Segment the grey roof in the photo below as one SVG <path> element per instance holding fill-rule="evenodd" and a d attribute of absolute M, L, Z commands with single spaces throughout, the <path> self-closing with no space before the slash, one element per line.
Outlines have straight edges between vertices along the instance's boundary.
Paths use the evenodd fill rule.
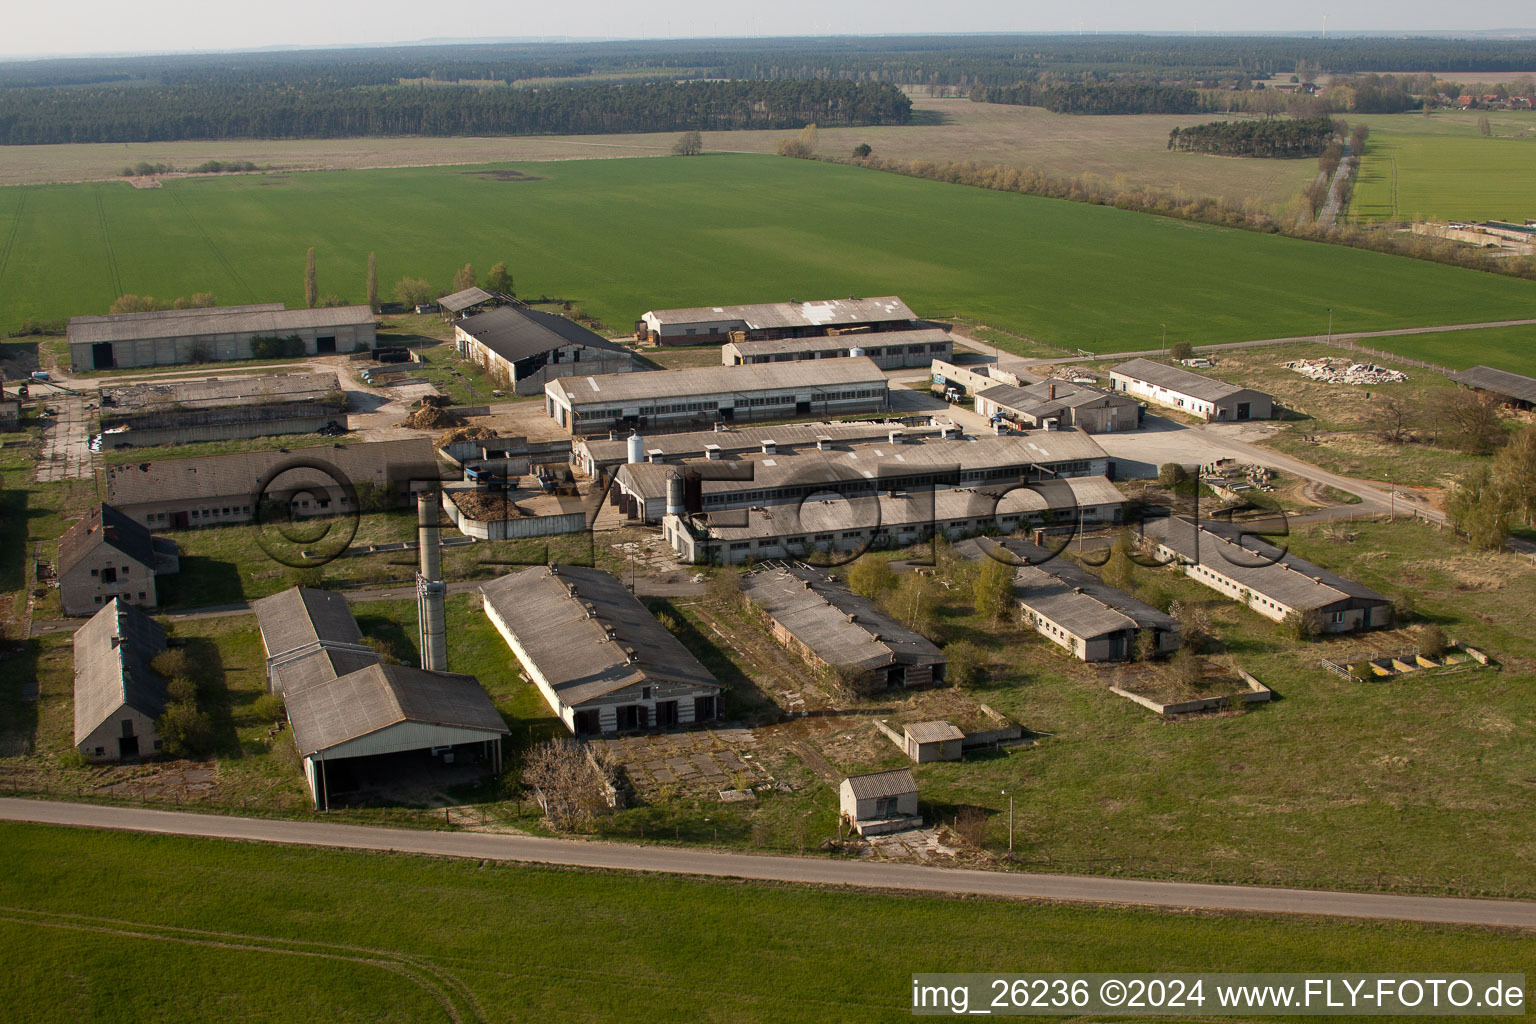
<path fill-rule="evenodd" d="M 479 731 L 496 736 L 507 734 L 506 723 L 473 675 L 429 671 L 408 666 L 374 664 L 345 675 L 285 690 L 284 700 L 298 750 L 306 757 L 404 722 Z"/>
<path fill-rule="evenodd" d="M 1137 358 L 1113 367 L 1111 372 L 1142 381 L 1201 400 L 1213 402 L 1223 400 L 1242 392 L 1262 393 L 1184 369 L 1142 358 Z"/>
<path fill-rule="evenodd" d="M 871 670 L 895 664 L 915 665 L 943 663 L 947 659 L 941 650 L 926 638 L 902 625 L 869 600 L 853 593 L 830 575 L 810 567 L 796 565 L 759 571 L 742 580 L 742 593 L 823 661 L 831 665 Z"/>
<path fill-rule="evenodd" d="M 1187 561 L 1194 562 L 1288 608 L 1304 611 L 1325 608 L 1347 600 L 1355 606 L 1389 604 L 1389 599 L 1382 594 L 1289 553 L 1252 534 L 1237 540 L 1238 526 L 1205 520 L 1198 528 L 1189 518 L 1176 516 L 1156 521 L 1147 527 L 1146 534 Z"/>
<path fill-rule="evenodd" d="M 1536 379 L 1483 365 L 1479 365 L 1448 375 L 1454 380 L 1465 385 L 1536 405 Z"/>
<path fill-rule="evenodd" d="M 57 573 L 62 576 L 89 554 L 104 544 L 152 570 L 157 564 L 151 531 L 106 503 L 101 503 L 68 529 L 59 539 Z"/>
<path fill-rule="evenodd" d="M 666 325 L 739 321 L 751 330 L 802 327 L 824 327 L 848 324 L 915 320 L 916 316 L 897 296 L 885 297 L 704 307 L 649 311 L 648 315 Z"/>
<path fill-rule="evenodd" d="M 765 390 L 802 389 L 812 393 L 819 388 L 866 384 L 886 391 L 889 383 L 880 368 L 868 357 L 811 362 L 800 361 L 748 366 L 713 366 L 589 376 L 562 377 L 547 383 L 544 390 L 575 406 L 624 404 L 656 399 L 684 399 L 691 396 L 736 395 Z"/>
<path fill-rule="evenodd" d="M 722 455 L 735 455 L 759 450 L 764 440 L 774 440 L 780 452 L 800 447 L 814 447 L 818 439 L 827 438 L 836 445 L 885 439 L 892 430 L 902 431 L 905 438 L 916 439 L 935 435 L 941 428 L 935 427 L 914 428 L 876 421 L 854 422 L 821 422 L 780 424 L 772 426 L 740 426 L 717 430 L 663 434 L 643 437 L 646 452 L 658 451 L 668 460 L 705 457 L 708 446 L 718 446 Z M 600 466 L 626 463 L 628 439 L 592 437 L 576 441 L 572 447 L 583 451 Z"/>
<path fill-rule="evenodd" d="M 1127 593 L 1104 583 L 1085 569 L 1034 544 L 1013 537 L 995 542 L 1012 555 L 998 552 L 996 556 L 1015 566 L 1015 595 L 1021 606 L 1050 620 L 1080 639 L 1089 640 L 1124 630 L 1152 629 L 1172 632 L 1180 627 L 1177 620 Z M 981 539 L 958 545 L 956 551 L 967 557 L 993 557 L 991 544 Z"/>
<path fill-rule="evenodd" d="M 172 318 L 205 316 L 218 313 L 225 314 L 276 311 L 283 310 L 286 306 L 280 302 L 212 307 L 201 307 L 118 314 L 74 316 L 70 318 L 69 324 L 86 324 L 127 322 L 139 320 L 161 320 Z"/>
<path fill-rule="evenodd" d="M 630 356 L 630 351 L 623 346 L 600 336 L 566 317 L 516 306 L 504 306 L 460 320 L 456 326 L 504 359 L 511 362 L 571 345 Z"/>
<path fill-rule="evenodd" d="M 315 462 L 327 469 L 297 468 L 286 471 L 272 481 L 287 489 L 302 486 L 336 486 L 334 473 L 347 478 L 354 486 L 366 482 L 379 486 L 396 485 L 411 479 L 436 479 L 436 456 L 431 440 L 425 436 L 398 440 L 322 445 L 291 449 L 273 449 L 189 458 L 174 458 L 110 465 L 106 469 L 108 501 L 120 507 L 204 498 L 251 497 L 265 476 L 287 465 Z"/>
<path fill-rule="evenodd" d="M 495 296 L 489 292 L 476 286 L 471 287 L 442 297 L 437 300 L 438 306 L 451 312 L 457 312 L 470 307 L 494 300 Z"/>
<path fill-rule="evenodd" d="M 195 311 L 170 311 L 175 315 L 151 314 L 136 318 L 102 321 L 98 318 L 73 318 L 66 329 L 69 343 L 75 344 L 234 334 L 283 335 L 297 330 L 352 326 L 374 323 L 372 308 L 365 305 L 290 310 L 280 308 L 251 311 L 241 307 L 217 307 Z"/>
<path fill-rule="evenodd" d="M 903 768 L 848 777 L 845 781 L 855 798 L 859 800 L 892 796 L 898 796 L 917 792 L 917 787 L 910 769 Z"/>
<path fill-rule="evenodd" d="M 949 333 L 939 328 L 925 328 L 915 330 L 850 333 L 833 336 L 822 336 L 730 342 L 722 347 L 733 349 L 743 356 L 775 355 L 789 353 L 841 350 L 845 356 L 850 348 L 884 348 L 892 345 L 927 344 L 945 343 L 951 341 Z"/>
<path fill-rule="evenodd" d="M 1075 429 L 949 439 L 929 438 L 915 443 L 861 442 L 828 451 L 808 447 L 766 456 L 760 449 L 731 459 L 629 464 L 617 468 L 616 477 L 629 489 L 644 496 L 665 497 L 667 480 L 681 470 L 710 468 L 719 475 L 739 474 L 739 479 L 703 479 L 702 490 L 705 495 L 797 485 L 833 484 L 898 478 L 932 472 L 957 471 L 961 474 L 995 474 L 992 479 L 1001 481 L 1037 465 L 1048 466 L 1106 458 L 1103 450 L 1087 433 Z"/>
<path fill-rule="evenodd" d="M 948 721 L 928 721 L 904 725 L 904 732 L 907 737 L 920 744 L 958 740 L 963 740 L 965 735 L 963 731 Z"/>
<path fill-rule="evenodd" d="M 380 655 L 370 650 L 335 649 L 317 645 L 307 652 L 287 659 L 271 666 L 269 683 L 273 692 L 285 694 L 293 688 L 346 675 L 381 661 Z"/>
<path fill-rule="evenodd" d="M 111 598 L 74 636 L 74 742 L 79 743 L 124 705 L 156 719 L 165 711 L 166 682 L 149 669 L 148 663 L 167 646 L 164 631 L 154 619 L 134 606 Z"/>
<path fill-rule="evenodd" d="M 480 590 L 486 605 L 513 635 L 564 704 L 573 707 L 636 684 L 669 681 L 712 690 L 721 686 L 689 649 L 678 640 L 612 574 L 595 569 L 566 566 L 550 567 L 534 566 L 481 585 Z"/>
<path fill-rule="evenodd" d="M 1135 406 L 1135 400 L 1127 396 L 1095 387 L 1057 380 L 1047 380 L 1021 387 L 999 384 L 979 392 L 977 396 L 1026 416 L 1038 419 L 1058 414 L 1063 410 L 1087 406 L 1118 404 Z"/>
<path fill-rule="evenodd" d="M 338 593 L 309 587 L 293 587 L 287 590 L 252 602 L 268 657 L 275 658 L 317 643 L 361 644 L 363 637 L 346 599 Z"/>
<path fill-rule="evenodd" d="M 147 407 L 172 404 L 190 408 L 316 400 L 340 389 L 339 377 L 334 373 L 302 373 L 261 376 L 250 375 L 202 380 L 162 382 L 150 381 L 119 386 L 101 388 L 101 405 L 125 412 Z"/>

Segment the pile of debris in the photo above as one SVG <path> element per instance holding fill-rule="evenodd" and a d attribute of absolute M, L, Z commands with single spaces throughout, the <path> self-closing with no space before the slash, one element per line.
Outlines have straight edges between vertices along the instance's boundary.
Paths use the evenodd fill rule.
<path fill-rule="evenodd" d="M 477 441 L 494 439 L 498 436 L 494 429 L 481 425 L 455 427 L 441 435 L 436 443 L 438 448 L 444 448 L 451 444 L 464 441 Z"/>
<path fill-rule="evenodd" d="M 1067 381 L 1071 383 L 1092 386 L 1097 386 L 1098 378 L 1094 371 L 1085 368 L 1065 365 L 1057 365 L 1048 368 L 1048 379 L 1058 379 Z"/>
<path fill-rule="evenodd" d="M 536 513 L 514 501 L 505 492 L 493 493 L 476 490 L 454 490 L 448 496 L 462 514 L 473 520 L 482 522 L 533 517 Z"/>
<path fill-rule="evenodd" d="M 463 425 L 465 421 L 458 414 L 447 408 L 435 405 L 424 405 L 400 422 L 398 426 L 412 429 L 425 430 L 441 429 Z"/>
<path fill-rule="evenodd" d="M 1353 363 L 1343 359 L 1325 359 L 1313 360 L 1301 359 L 1284 363 L 1285 367 L 1316 381 L 1329 383 L 1357 385 L 1374 385 L 1405 382 L 1409 379 L 1406 373 L 1368 363 Z"/>

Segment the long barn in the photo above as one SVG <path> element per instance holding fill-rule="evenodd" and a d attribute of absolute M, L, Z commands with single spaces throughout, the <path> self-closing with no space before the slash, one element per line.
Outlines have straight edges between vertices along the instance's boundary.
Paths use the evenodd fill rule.
<path fill-rule="evenodd" d="M 304 356 L 372 350 L 376 340 L 376 320 L 368 305 L 289 310 L 279 303 L 269 304 L 73 317 L 66 328 L 72 368 L 77 371 L 153 366 L 255 358 L 254 343 L 261 338 L 293 340 Z"/>

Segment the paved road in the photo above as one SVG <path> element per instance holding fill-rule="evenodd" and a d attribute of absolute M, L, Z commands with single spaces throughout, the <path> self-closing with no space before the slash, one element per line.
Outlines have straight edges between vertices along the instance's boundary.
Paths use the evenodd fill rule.
<path fill-rule="evenodd" d="M 0 819 L 238 840 L 575 866 L 589 868 L 737 878 L 806 884 L 980 895 L 997 897 L 1281 914 L 1300 914 L 1536 929 L 1536 902 L 1349 893 L 952 869 L 902 864 L 740 854 L 480 833 L 413 831 L 302 821 L 259 819 L 21 799 L 0 799 Z"/>

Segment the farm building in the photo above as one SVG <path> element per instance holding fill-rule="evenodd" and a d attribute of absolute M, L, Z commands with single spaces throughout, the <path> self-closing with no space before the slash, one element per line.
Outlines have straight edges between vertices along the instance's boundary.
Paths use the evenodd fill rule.
<path fill-rule="evenodd" d="M 1536 408 L 1536 379 L 1486 366 L 1480 365 L 1448 375 L 1462 385 L 1494 396 L 1506 403 L 1522 409 Z"/>
<path fill-rule="evenodd" d="M 1204 376 L 1185 369 L 1138 357 L 1111 369 L 1112 386 L 1115 391 L 1141 398 L 1161 405 L 1186 411 L 1210 421 L 1235 421 L 1272 418 L 1274 401 L 1268 394 Z"/>
<path fill-rule="evenodd" d="M 898 297 L 890 297 L 790 302 L 647 311 L 636 325 L 637 338 L 659 345 L 684 345 L 824 336 L 852 333 L 910 330 L 920 326 L 916 316 Z"/>
<path fill-rule="evenodd" d="M 996 547 L 984 540 L 968 541 L 956 551 L 968 558 L 996 557 L 1015 567 L 1014 592 L 1025 623 L 1084 662 L 1135 660 L 1143 642 L 1152 653 L 1163 654 L 1179 648 L 1181 625 L 1171 616 L 1102 581 L 1079 566 L 1027 541 L 1004 539 Z"/>
<path fill-rule="evenodd" d="M 1052 429 L 1075 427 L 1089 433 L 1102 433 L 1137 429 L 1140 425 L 1142 405 L 1128 396 L 1089 386 L 1054 379 L 1020 387 L 998 384 L 977 393 L 974 399 L 975 412 L 996 422 L 1003 422 L 1019 429 Z"/>
<path fill-rule="evenodd" d="M 116 599 L 110 599 L 74 635 L 74 745 L 86 761 L 129 760 L 161 751 L 162 743 L 157 723 L 166 706 L 166 682 L 150 669 L 150 663 L 166 646 L 165 630 L 146 613 Z"/>
<path fill-rule="evenodd" d="M 923 820 L 918 809 L 918 790 L 910 769 L 898 769 L 848 777 L 839 786 L 840 817 L 862 836 L 879 835 L 921 827 Z"/>
<path fill-rule="evenodd" d="M 863 356 L 870 358 L 883 369 L 928 367 L 933 359 L 946 360 L 952 357 L 953 343 L 946 331 L 939 328 L 926 328 L 921 330 L 880 332 L 877 336 L 863 335 L 727 342 L 722 348 L 723 365 L 754 365 Z"/>
<path fill-rule="evenodd" d="M 537 466 L 572 462 L 572 442 L 568 439 L 549 441 L 529 441 L 525 436 L 510 436 L 453 440 L 438 447 L 439 457 L 464 473 L 487 471 L 504 475 L 523 475 L 534 471 Z"/>
<path fill-rule="evenodd" d="M 801 502 L 814 495 L 854 498 L 877 493 L 978 486 L 996 487 L 1057 477 L 1108 475 L 1108 457 L 1095 441 L 1080 431 L 1052 431 L 1023 435 L 963 437 L 950 430 L 909 442 L 901 429 L 891 429 L 885 441 L 827 445 L 781 452 L 775 439 L 764 439 L 757 450 L 732 459 L 706 457 L 673 464 L 657 463 L 626 464 L 616 469 L 609 500 L 631 518 L 658 524 L 666 513 L 672 479 L 683 480 L 680 508 L 686 513 L 713 513 L 724 509 Z"/>
<path fill-rule="evenodd" d="M 283 692 L 286 711 L 316 809 L 325 810 L 338 794 L 363 788 L 372 783 L 419 783 L 444 767 L 458 763 L 478 763 L 486 771 L 500 773 L 501 741 L 508 731 L 504 720 L 474 676 L 375 663 L 343 675 L 290 685 Z"/>
<path fill-rule="evenodd" d="M 295 373 L 291 374 L 248 375 L 198 380 L 154 381 L 102 387 L 99 392 L 101 408 L 123 413 L 159 411 L 170 405 L 186 409 L 219 409 L 231 406 L 327 402 L 342 390 L 336 373 Z"/>
<path fill-rule="evenodd" d="M 20 419 L 21 405 L 19 397 L 12 397 L 8 395 L 0 387 L 0 428 L 9 430 L 15 429 Z M 1 385 L 4 380 L 0 380 Z"/>
<path fill-rule="evenodd" d="M 805 448 L 826 448 L 834 445 L 876 441 L 888 438 L 894 429 L 909 439 L 924 439 L 948 429 L 953 434 L 955 427 L 903 427 L 880 421 L 851 422 L 827 421 L 816 423 L 793 423 L 731 427 L 720 424 L 711 430 L 664 434 L 648 437 L 633 433 L 627 437 L 614 430 L 608 436 L 579 439 L 572 446 L 571 463 L 589 476 L 599 477 L 627 463 L 650 462 L 678 463 L 685 460 L 731 458 L 759 451 L 763 443 L 772 439 L 778 451 L 787 452 Z"/>
<path fill-rule="evenodd" d="M 70 318 L 67 330 L 72 369 L 79 371 L 256 358 L 252 344 L 258 339 L 297 339 L 302 356 L 372 350 L 376 340 L 376 321 L 368 305 L 289 310 L 277 303 L 260 306 L 220 307 Z"/>
<path fill-rule="evenodd" d="M 765 617 L 775 638 L 817 668 L 826 668 L 838 674 L 871 675 L 879 686 L 921 687 L 943 682 L 947 658 L 942 651 L 925 637 L 903 626 L 871 601 L 853 593 L 831 575 L 811 567 L 792 564 L 765 568 L 742 579 L 742 595 Z"/>
<path fill-rule="evenodd" d="M 886 411 L 889 384 L 881 369 L 866 357 L 827 361 L 813 365 L 794 363 L 767 366 L 705 367 L 596 376 L 563 377 L 545 384 L 546 413 L 575 436 L 631 429 L 663 432 L 695 429 L 718 421 L 729 422 L 836 417 Z"/>
<path fill-rule="evenodd" d="M 1032 375 L 1012 372 L 1003 369 L 994 363 L 967 365 L 936 359 L 929 365 L 932 376 L 931 388 L 934 393 L 946 396 L 953 401 L 958 401 L 968 395 L 972 396 L 1000 384 L 1021 387 L 1037 382 L 1041 379 Z"/>
<path fill-rule="evenodd" d="M 605 375 L 631 372 L 636 366 L 631 352 L 623 346 L 602 337 L 563 316 L 515 306 L 504 306 L 459 320 L 455 325 L 455 341 L 460 355 L 484 367 L 493 380 L 520 395 L 541 395 L 548 380 L 574 375 Z"/>
<path fill-rule="evenodd" d="M 904 725 L 902 735 L 903 749 L 907 756 L 917 763 L 925 763 L 942 760 L 958 760 L 962 758 L 965 733 L 949 721 L 926 721 Z"/>
<path fill-rule="evenodd" d="M 102 446 L 110 449 L 346 429 L 345 396 L 335 373 L 247 376 L 192 381 L 150 382 L 100 389 Z"/>
<path fill-rule="evenodd" d="M 668 514 L 662 519 L 664 537 L 681 560 L 694 564 L 727 564 L 783 558 L 804 559 L 817 553 L 844 552 L 904 547 L 937 536 L 957 539 L 978 534 L 1005 534 L 1069 524 L 1087 529 L 1120 522 L 1126 499 L 1106 477 L 1097 476 L 1015 485 L 922 489 L 903 495 L 867 495 L 849 500 L 815 500 L 691 515 Z"/>
<path fill-rule="evenodd" d="M 388 441 L 364 442 L 127 463 L 107 466 L 108 503 L 153 530 L 251 522 L 262 498 L 290 502 L 295 515 L 353 514 L 358 510 L 359 488 L 377 489 L 396 498 L 437 486 L 438 466 L 430 439 L 423 437 Z"/>
<path fill-rule="evenodd" d="M 518 489 L 514 487 L 492 489 L 474 484 L 456 484 L 443 487 L 443 510 L 462 535 L 480 540 L 505 540 L 581 532 L 588 527 L 587 510 L 581 499 L 544 493 L 541 489 Z"/>
<path fill-rule="evenodd" d="M 471 316 L 478 311 L 488 309 L 500 302 L 500 297 L 477 286 L 473 286 L 438 298 L 436 305 L 451 318 L 459 318 Z"/>
<path fill-rule="evenodd" d="M 665 729 L 716 720 L 720 713 L 720 683 L 613 575 L 594 568 L 535 566 L 481 585 L 484 612 L 502 635 L 526 673 L 567 728 L 579 736 L 656 728 Z"/>
<path fill-rule="evenodd" d="M 1234 525 L 1216 522 L 1197 523 L 1185 517 L 1176 516 L 1153 523 L 1147 529 L 1148 538 L 1154 541 L 1156 554 L 1181 566 L 1189 577 L 1273 620 L 1282 622 L 1291 613 L 1315 617 L 1322 632 L 1339 633 L 1390 626 L 1393 617 L 1391 602 L 1386 596 L 1288 553 L 1251 534 L 1242 537 Z"/>
<path fill-rule="evenodd" d="M 158 604 L 156 577 L 175 574 L 180 569 L 176 544 L 166 538 L 155 538 L 147 527 L 105 503 L 94 506 L 85 517 L 71 526 L 60 538 L 56 574 L 64 615 L 75 617 L 93 615 L 114 598 L 138 607 L 155 608 Z"/>
<path fill-rule="evenodd" d="M 367 645 L 345 598 L 336 592 L 304 587 L 294 587 L 252 602 L 265 650 L 268 685 L 272 692 L 282 694 L 290 687 L 344 675 L 380 661 L 379 653 Z"/>

